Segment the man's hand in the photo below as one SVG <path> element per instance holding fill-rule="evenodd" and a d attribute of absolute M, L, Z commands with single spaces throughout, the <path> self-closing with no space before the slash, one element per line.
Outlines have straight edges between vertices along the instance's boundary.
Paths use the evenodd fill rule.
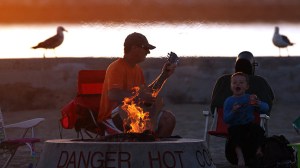
<path fill-rule="evenodd" d="M 170 76 L 174 73 L 177 66 L 176 64 L 172 64 L 168 62 L 166 63 L 165 63 L 162 70 L 162 74 L 165 75 L 166 78 L 170 77 Z"/>
<path fill-rule="evenodd" d="M 139 99 L 148 104 L 153 104 L 155 101 L 155 97 L 153 95 L 153 89 L 145 86 L 143 85 L 144 86 L 140 86 L 139 95 L 138 94 Z"/>
<path fill-rule="evenodd" d="M 250 95 L 250 100 L 249 104 L 253 106 L 259 106 L 260 101 L 259 101 L 258 97 L 254 94 Z"/>

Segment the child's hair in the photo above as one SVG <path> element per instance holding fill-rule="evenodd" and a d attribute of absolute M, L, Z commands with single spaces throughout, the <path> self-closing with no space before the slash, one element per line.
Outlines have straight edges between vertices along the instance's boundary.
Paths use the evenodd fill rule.
<path fill-rule="evenodd" d="M 231 78 L 232 78 L 236 76 L 244 76 L 246 80 L 247 84 L 249 84 L 249 76 L 245 73 L 241 72 L 237 72 L 233 74 L 232 73 Z"/>

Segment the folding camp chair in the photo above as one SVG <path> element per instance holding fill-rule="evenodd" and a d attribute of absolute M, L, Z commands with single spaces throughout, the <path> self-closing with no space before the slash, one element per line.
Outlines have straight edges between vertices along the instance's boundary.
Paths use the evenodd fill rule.
<path fill-rule="evenodd" d="M 71 129 L 75 128 L 77 135 L 78 139 L 81 134 L 81 138 L 83 138 L 82 129 L 90 138 L 94 137 L 90 134 L 93 133 L 99 135 L 103 135 L 103 130 L 96 120 L 99 109 L 99 105 L 102 92 L 102 88 L 105 76 L 105 70 L 80 70 L 78 74 L 77 87 L 77 95 L 70 103 L 63 107 L 62 112 L 63 117 L 60 121 L 63 127 L 67 129 Z"/>
<path fill-rule="evenodd" d="M 228 132 L 227 130 L 228 126 L 223 120 L 223 108 L 215 108 L 213 115 L 212 113 L 211 115 L 209 111 L 203 111 L 203 115 L 205 116 L 205 124 L 204 139 L 206 142 L 209 150 L 210 144 L 210 136 L 220 137 L 225 139 L 226 141 L 225 150 L 225 154 L 226 158 L 229 162 L 233 164 L 237 161 L 235 156 L 233 155 L 232 154 L 232 149 L 230 141 L 228 141 Z M 269 116 L 265 114 L 258 115 L 260 114 L 254 112 L 255 116 L 255 123 L 259 124 L 265 131 L 265 135 L 267 136 L 268 132 L 267 122 L 269 118 Z M 210 116 L 212 119 L 210 127 L 209 126 L 209 120 Z"/>
<path fill-rule="evenodd" d="M 3 115 L 0 108 L 0 150 L 3 157 L 5 153 L 6 154 L 10 155 L 9 156 L 6 161 L 2 167 L 2 168 L 6 168 L 9 164 L 13 158 L 16 152 L 20 146 L 27 146 L 29 149 L 32 157 L 36 157 L 36 153 L 35 151 L 34 144 L 39 142 L 42 140 L 38 138 L 35 138 L 34 127 L 35 127 L 41 122 L 45 119 L 43 118 L 36 118 L 12 124 L 6 125 L 4 125 L 3 119 Z M 7 139 L 6 136 L 6 129 L 11 129 L 13 128 L 24 129 L 24 131 L 23 135 L 17 138 L 11 139 Z M 27 135 L 28 131 L 31 131 L 31 136 Z M 33 165 L 37 163 L 31 163 Z"/>
<path fill-rule="evenodd" d="M 295 120 L 294 120 L 292 124 L 297 133 L 300 135 L 300 116 Z"/>
<path fill-rule="evenodd" d="M 210 136 L 214 136 L 224 138 L 228 138 L 228 134 L 227 130 L 228 126 L 223 120 L 223 108 L 216 108 L 213 114 L 209 114 L 211 113 L 208 111 L 203 111 L 203 114 L 205 118 L 205 124 L 204 139 L 207 143 L 207 144 L 209 148 L 210 140 Z M 255 115 L 255 123 L 259 124 L 265 131 L 265 134 L 267 137 L 268 133 L 267 121 L 271 118 L 268 115 L 264 114 L 260 114 L 254 113 Z M 209 128 L 209 122 L 211 116 L 211 124 Z"/>

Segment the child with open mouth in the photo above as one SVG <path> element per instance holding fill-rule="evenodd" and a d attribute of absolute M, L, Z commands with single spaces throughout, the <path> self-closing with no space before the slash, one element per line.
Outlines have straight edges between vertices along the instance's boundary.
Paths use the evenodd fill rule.
<path fill-rule="evenodd" d="M 264 131 L 259 125 L 254 124 L 254 112 L 259 112 L 260 114 L 264 114 L 268 112 L 269 108 L 268 104 L 259 100 L 256 95 L 251 95 L 246 93 L 246 91 L 249 87 L 249 79 L 247 74 L 240 72 L 236 72 L 231 77 L 231 88 L 233 95 L 227 98 L 224 103 L 224 121 L 229 125 L 228 130 L 229 135 L 229 139 L 234 145 L 239 167 L 243 167 L 247 165 L 248 158 L 256 158 L 262 156 L 261 146 L 265 140 Z"/>

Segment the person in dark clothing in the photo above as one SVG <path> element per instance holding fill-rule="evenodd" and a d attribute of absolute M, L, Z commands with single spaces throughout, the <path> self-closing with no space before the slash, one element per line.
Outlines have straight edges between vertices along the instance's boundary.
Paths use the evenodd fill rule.
<path fill-rule="evenodd" d="M 269 109 L 265 114 L 270 115 L 273 103 L 275 97 L 272 88 L 264 78 L 255 74 L 255 67 L 257 66 L 257 62 L 255 62 L 254 57 L 252 53 L 248 51 L 243 51 L 237 56 L 235 64 L 235 72 L 242 72 L 248 74 L 249 80 L 249 87 L 246 92 L 248 94 L 255 94 L 262 101 L 268 104 Z M 216 108 L 223 108 L 224 103 L 226 98 L 232 95 L 233 93 L 230 86 L 231 84 L 231 74 L 226 74 L 217 79 L 214 87 L 211 98 L 211 102 L 210 106 L 211 112 L 213 115 Z M 225 147 L 225 154 L 228 161 L 233 164 L 237 164 L 238 160 L 237 161 L 236 153 L 234 149 L 234 143 L 231 139 L 227 139 Z M 245 162 L 248 162 L 250 157 L 251 159 L 253 155 L 255 156 L 256 151 L 246 142 L 244 143 L 249 145 L 244 145 L 240 148 L 243 148 L 243 153 L 245 157 Z M 256 126 L 259 127 L 259 125 Z M 251 130 L 248 131 L 251 132 Z"/>

